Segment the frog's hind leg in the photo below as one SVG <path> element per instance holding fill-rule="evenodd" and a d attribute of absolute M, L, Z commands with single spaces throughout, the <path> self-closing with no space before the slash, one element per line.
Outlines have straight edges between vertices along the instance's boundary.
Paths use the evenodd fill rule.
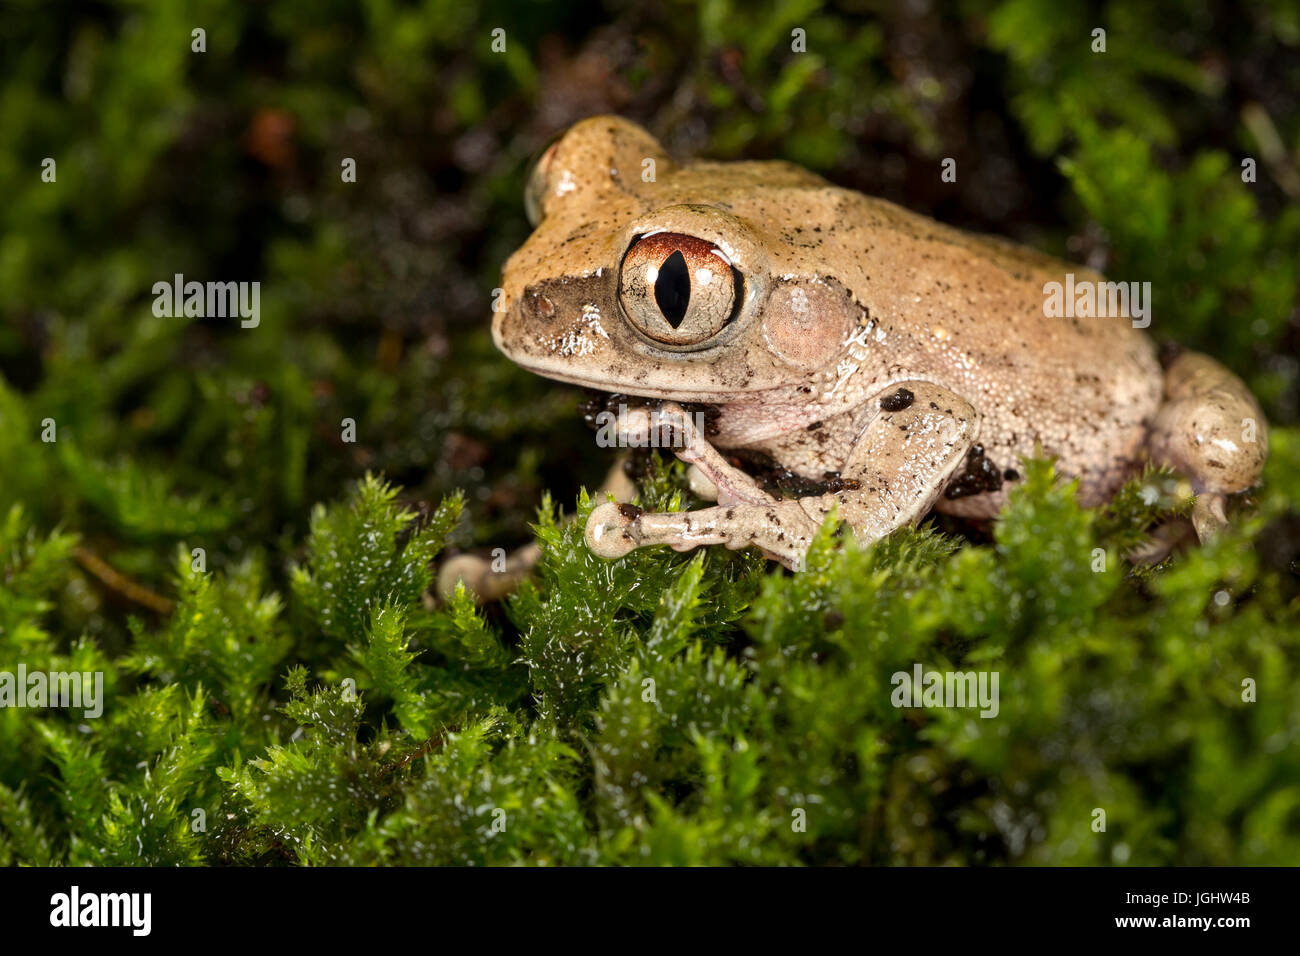
<path fill-rule="evenodd" d="M 1198 496 L 1191 516 L 1198 538 L 1203 542 L 1227 524 L 1224 508 L 1227 496 L 1248 489 L 1258 482 L 1268 450 L 1268 428 L 1258 404 L 1243 382 L 1216 361 L 1201 353 L 1183 352 L 1167 366 L 1164 379 L 1164 400 L 1153 420 L 1148 444 L 1151 459 L 1186 476 Z"/>

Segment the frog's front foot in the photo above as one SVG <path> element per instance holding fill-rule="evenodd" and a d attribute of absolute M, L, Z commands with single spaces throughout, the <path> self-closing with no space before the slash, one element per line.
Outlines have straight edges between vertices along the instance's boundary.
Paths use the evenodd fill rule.
<path fill-rule="evenodd" d="M 621 558 L 640 544 L 637 520 L 643 512 L 634 505 L 606 502 L 593 510 L 586 525 L 584 536 L 587 547 L 597 556 L 608 559 Z"/>
<path fill-rule="evenodd" d="M 658 411 L 683 441 L 676 455 L 695 466 L 717 491 L 718 506 L 683 512 L 649 512 L 627 504 L 603 503 L 590 514 L 584 535 L 589 549 L 603 558 L 618 558 L 643 545 L 666 545 L 681 552 L 705 545 L 721 544 L 733 550 L 752 546 L 791 569 L 801 568 L 812 539 L 832 512 L 850 523 L 860 541 L 874 541 L 902 525 L 917 522 L 929 509 L 964 459 L 979 431 L 981 417 L 962 396 L 926 381 L 910 381 L 893 385 L 876 396 L 845 465 L 841 490 L 780 501 L 759 488 L 754 479 L 729 464 L 698 432 L 678 405 L 667 403 Z M 628 420 L 644 431 L 652 427 L 648 417 Z"/>
<path fill-rule="evenodd" d="M 600 557 L 611 559 L 623 557 L 635 548 L 650 545 L 666 545 L 678 551 L 691 550 L 699 546 L 721 544 L 732 550 L 755 546 L 770 558 L 793 570 L 801 566 L 809 545 L 820 525 L 820 519 L 792 500 L 761 506 L 736 507 L 720 506 L 682 512 L 648 512 L 631 505 L 608 503 L 600 505 L 589 515 L 584 538 L 590 550 Z"/>
<path fill-rule="evenodd" d="M 592 511 L 585 528 L 585 543 L 595 555 L 611 559 L 623 557 L 635 548 L 648 545 L 666 545 L 682 552 L 702 545 L 721 544 L 733 550 L 753 546 L 790 568 L 798 567 L 824 515 L 811 513 L 796 501 L 779 501 L 759 487 L 753 478 L 726 461 L 702 433 L 695 422 L 678 403 L 668 402 L 655 409 L 633 409 L 622 416 L 625 437 L 644 444 L 651 435 L 659 437 L 658 446 L 671 446 L 678 458 L 689 464 L 692 492 L 717 502 L 718 506 L 685 512 L 649 512 L 630 504 L 604 503 Z"/>
<path fill-rule="evenodd" d="M 751 477 L 725 460 L 704 435 L 696 422 L 680 404 L 665 401 L 659 408 L 637 408 L 623 412 L 621 438 L 633 445 L 670 448 L 679 459 L 690 466 L 688 472 L 691 490 L 699 497 L 725 505 L 746 504 L 750 505 L 767 504 L 777 500 L 761 489 Z"/>

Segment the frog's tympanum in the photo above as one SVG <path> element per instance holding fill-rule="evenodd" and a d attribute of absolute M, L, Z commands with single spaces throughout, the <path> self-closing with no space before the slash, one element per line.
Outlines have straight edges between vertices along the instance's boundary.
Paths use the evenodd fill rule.
<path fill-rule="evenodd" d="M 1078 479 L 1081 503 L 1102 503 L 1146 460 L 1169 465 L 1187 477 L 1199 495 L 1192 520 L 1202 539 L 1224 523 L 1224 498 L 1256 483 L 1266 454 L 1267 432 L 1258 404 L 1242 383 L 1210 357 L 1185 351 L 1162 368 L 1152 343 L 1127 315 L 1065 315 L 1044 306 L 1050 283 L 1105 282 L 1099 275 L 999 239 L 967 234 L 881 200 L 835 186 L 785 162 L 673 162 L 647 131 L 617 117 L 595 117 L 576 124 L 543 154 L 530 176 L 526 205 L 536 230 L 506 264 L 492 336 L 500 350 L 522 367 L 556 380 L 647 400 L 642 410 L 618 419 L 630 443 L 657 429 L 671 432 L 677 456 L 691 465 L 691 487 L 716 505 L 678 513 L 654 513 L 611 501 L 597 506 L 585 527 L 586 544 L 597 554 L 614 559 L 641 545 L 754 547 L 789 567 L 797 567 L 815 532 L 833 510 L 867 543 L 931 511 L 983 519 L 999 512 L 1026 456 L 1055 455 L 1059 472 Z M 798 495 L 775 493 L 738 464 L 748 460 L 772 461 L 806 482 Z M 693 409 L 710 406 L 705 429 Z"/>

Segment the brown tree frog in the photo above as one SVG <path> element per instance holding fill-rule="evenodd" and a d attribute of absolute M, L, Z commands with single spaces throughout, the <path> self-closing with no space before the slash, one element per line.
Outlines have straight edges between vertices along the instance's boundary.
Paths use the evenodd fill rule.
<path fill-rule="evenodd" d="M 832 508 L 868 543 L 935 510 L 976 519 L 995 516 L 1018 479 L 1021 456 L 1054 455 L 1060 472 L 1077 480 L 1083 505 L 1102 503 L 1147 459 L 1184 473 L 1199 495 L 1193 518 L 1202 539 L 1224 523 L 1223 500 L 1257 482 L 1267 450 L 1267 429 L 1257 403 L 1242 382 L 1208 356 L 1185 351 L 1162 368 L 1151 340 L 1124 314 L 1097 317 L 1052 315 L 1044 300 L 1050 283 L 1102 281 L 1100 276 L 1006 241 L 959 231 L 888 202 L 850 191 L 786 162 L 674 162 L 647 131 L 621 118 L 602 116 L 578 122 L 543 154 L 530 176 L 526 205 L 536 230 L 506 264 L 492 334 L 499 350 L 524 368 L 556 380 L 645 399 L 644 412 L 620 417 L 629 439 L 667 428 L 698 492 L 715 505 L 678 513 L 654 513 L 611 501 L 597 506 L 585 526 L 587 545 L 610 559 L 643 545 L 752 547 L 794 568 Z M 776 494 L 737 463 L 757 459 L 775 463 L 804 481 L 804 494 Z M 710 407 L 707 429 L 690 409 Z"/>

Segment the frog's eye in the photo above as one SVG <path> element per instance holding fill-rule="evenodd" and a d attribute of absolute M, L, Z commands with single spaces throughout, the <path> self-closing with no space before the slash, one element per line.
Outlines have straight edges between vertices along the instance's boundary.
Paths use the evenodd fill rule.
<path fill-rule="evenodd" d="M 667 345 L 682 347 L 702 344 L 717 335 L 735 316 L 743 299 L 743 279 L 723 251 L 713 243 L 682 234 L 658 233 L 635 240 L 623 261 L 620 278 L 620 301 L 630 321 L 645 336 Z"/>

